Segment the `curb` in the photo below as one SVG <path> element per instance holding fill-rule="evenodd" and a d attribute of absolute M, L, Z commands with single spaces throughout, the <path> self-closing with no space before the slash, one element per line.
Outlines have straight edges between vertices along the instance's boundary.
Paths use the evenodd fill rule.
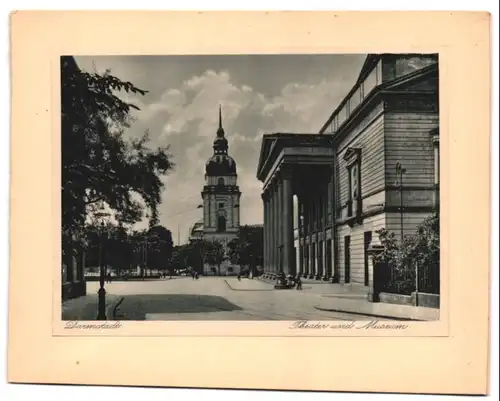
<path fill-rule="evenodd" d="M 106 309 L 106 319 L 112 321 L 116 320 L 116 315 L 119 308 L 119 307 L 124 300 L 124 299 L 123 295 L 115 301 L 110 304 Z"/>

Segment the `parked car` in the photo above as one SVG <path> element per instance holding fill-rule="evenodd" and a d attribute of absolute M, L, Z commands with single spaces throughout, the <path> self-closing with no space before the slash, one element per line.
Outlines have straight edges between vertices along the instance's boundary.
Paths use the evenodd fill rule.
<path fill-rule="evenodd" d="M 188 269 L 180 269 L 175 271 L 176 275 L 181 276 L 188 276 L 190 273 Z"/>

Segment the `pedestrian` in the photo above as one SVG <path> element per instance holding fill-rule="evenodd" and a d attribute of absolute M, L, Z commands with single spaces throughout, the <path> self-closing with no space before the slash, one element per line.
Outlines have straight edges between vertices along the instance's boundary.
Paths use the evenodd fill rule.
<path fill-rule="evenodd" d="M 299 274 L 296 278 L 296 289 L 298 290 L 302 290 L 302 283 L 300 275 Z"/>

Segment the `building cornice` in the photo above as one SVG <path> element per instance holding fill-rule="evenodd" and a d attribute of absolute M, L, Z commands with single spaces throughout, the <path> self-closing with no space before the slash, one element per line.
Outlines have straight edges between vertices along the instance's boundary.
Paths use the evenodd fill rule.
<path fill-rule="evenodd" d="M 401 86 L 410 82 L 413 82 L 432 74 L 438 71 L 438 64 L 434 64 L 392 80 L 384 82 L 379 85 L 369 93 L 344 122 L 340 126 L 336 133 L 332 134 L 336 137 L 349 126 L 352 126 L 352 119 L 357 119 L 362 112 L 366 110 L 367 106 L 380 99 L 380 94 L 389 94 L 394 90 Z M 359 87 L 360 83 L 357 83 L 340 103 L 320 130 L 319 134 L 325 134 L 325 133 L 335 117 L 337 116 L 351 96 Z M 414 91 L 412 92 L 424 93 L 429 91 Z M 401 93 L 401 90 L 396 93 Z"/>
<path fill-rule="evenodd" d="M 331 149 L 332 140 L 331 136 L 318 134 L 289 134 L 277 133 L 266 137 L 265 140 L 274 140 L 274 141 L 265 159 L 260 154 L 260 160 L 257 171 L 257 178 L 262 182 L 266 181 L 266 178 L 271 170 L 272 166 L 277 163 L 281 157 L 285 157 L 289 159 L 294 157 L 307 158 L 316 153 L 316 157 L 323 152 L 321 149 Z M 307 152 L 301 151 L 301 149 L 309 149 Z M 265 149 L 263 145 L 261 152 Z"/>
<path fill-rule="evenodd" d="M 373 208 L 367 211 L 364 211 L 360 217 L 354 222 L 355 218 L 352 216 L 336 219 L 336 226 L 344 225 L 346 224 L 351 225 L 362 224 L 364 219 L 385 213 L 400 213 L 400 209 L 399 206 L 384 205 L 379 207 Z M 403 208 L 403 213 L 431 213 L 436 211 L 436 208 L 433 206 L 407 206 Z"/>
<path fill-rule="evenodd" d="M 214 185 L 205 185 L 203 188 L 202 195 L 205 194 L 236 194 L 241 195 L 241 193 L 238 186 L 225 186 L 221 188 L 220 186 Z"/>

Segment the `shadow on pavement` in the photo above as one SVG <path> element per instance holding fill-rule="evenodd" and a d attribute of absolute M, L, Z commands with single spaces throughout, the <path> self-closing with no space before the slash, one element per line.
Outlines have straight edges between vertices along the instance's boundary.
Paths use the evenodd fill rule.
<path fill-rule="evenodd" d="M 126 295 L 115 318 L 118 320 L 145 320 L 146 314 L 154 313 L 158 314 L 165 313 L 170 313 L 174 314 L 179 313 L 197 313 L 239 311 L 243 309 L 220 296 L 207 295 L 185 294 L 146 294 L 142 295 Z"/>
<path fill-rule="evenodd" d="M 63 321 L 82 320 L 95 320 L 97 316 L 98 303 L 97 294 L 87 294 L 87 295 L 67 301 L 62 303 L 61 317 Z"/>

